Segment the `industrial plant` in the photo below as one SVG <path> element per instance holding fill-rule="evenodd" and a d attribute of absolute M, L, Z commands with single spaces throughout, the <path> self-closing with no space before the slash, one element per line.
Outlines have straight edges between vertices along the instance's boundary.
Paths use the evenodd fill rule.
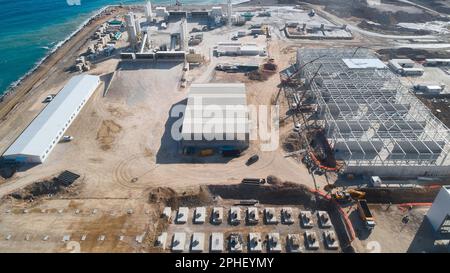
<path fill-rule="evenodd" d="M 450 148 L 450 131 L 442 122 L 438 120 L 422 102 L 415 97 L 383 63 L 365 49 L 349 48 L 347 49 L 299 49 L 297 53 L 297 66 L 311 91 L 304 96 L 305 100 L 312 99 L 318 106 L 318 118 L 322 120 L 327 140 L 326 144 L 334 154 L 326 157 L 333 157 L 337 161 L 343 161 L 345 172 L 369 175 L 388 176 L 443 176 L 450 175 L 450 160 L 448 156 Z"/>
<path fill-rule="evenodd" d="M 296 3 L 292 1 L 251 1 L 240 3 L 225 0 L 207 4 L 194 4 L 175 1 L 106 6 L 91 17 L 0 100 L 0 252 L 79 252 L 227 253 L 284 253 L 449 252 L 450 178 L 450 40 L 447 5 L 436 6 L 420 1 L 367 1 L 321 0 Z"/>

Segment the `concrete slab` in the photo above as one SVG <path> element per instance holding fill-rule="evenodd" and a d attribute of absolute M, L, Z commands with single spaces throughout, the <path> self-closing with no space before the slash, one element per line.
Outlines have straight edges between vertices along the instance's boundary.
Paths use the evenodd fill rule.
<path fill-rule="evenodd" d="M 319 247 L 319 241 L 315 232 L 313 231 L 306 231 L 304 235 L 305 243 L 306 247 L 311 250 L 317 250 Z"/>
<path fill-rule="evenodd" d="M 201 224 L 205 223 L 206 219 L 206 208 L 204 207 L 196 207 L 194 213 L 194 223 L 197 224 Z"/>
<path fill-rule="evenodd" d="M 185 248 L 186 240 L 186 233 L 182 232 L 176 232 L 178 233 L 174 233 L 172 241 L 172 252 L 183 252 Z"/>
<path fill-rule="evenodd" d="M 252 225 L 257 224 L 259 221 L 259 213 L 257 208 L 255 207 L 250 207 L 246 209 L 247 219 L 247 224 Z"/>
<path fill-rule="evenodd" d="M 281 252 L 281 244 L 280 237 L 279 233 L 269 233 L 268 236 L 268 248 L 269 252 Z"/>
<path fill-rule="evenodd" d="M 167 219 L 169 222 L 171 218 L 172 211 L 171 207 L 165 207 L 163 210 L 162 217 Z"/>
<path fill-rule="evenodd" d="M 221 207 L 214 207 L 212 211 L 212 213 L 211 220 L 212 224 L 221 224 L 223 221 L 223 208 Z"/>
<path fill-rule="evenodd" d="M 243 250 L 243 239 L 241 234 L 237 233 L 231 233 L 229 239 L 229 248 L 230 252 L 242 252 Z"/>
<path fill-rule="evenodd" d="M 70 241 L 71 236 L 69 235 L 64 235 L 62 241 L 65 242 Z"/>
<path fill-rule="evenodd" d="M 248 248 L 250 253 L 251 252 L 261 252 L 262 250 L 262 245 L 261 234 L 259 233 L 249 233 Z"/>
<path fill-rule="evenodd" d="M 301 236 L 298 234 L 288 234 L 286 244 L 287 242 L 287 251 L 293 253 L 303 252 L 302 251 L 302 243 Z"/>
<path fill-rule="evenodd" d="M 160 247 L 164 250 L 166 249 L 167 236 L 168 236 L 167 232 L 162 232 L 158 237 L 156 241 L 156 245 Z"/>
<path fill-rule="evenodd" d="M 146 233 L 145 232 L 142 234 L 138 235 L 135 237 L 135 241 L 140 244 L 142 243 L 145 237 Z"/>
<path fill-rule="evenodd" d="M 284 207 L 283 209 L 282 207 L 281 213 L 282 223 L 285 224 L 292 224 L 296 221 L 294 221 L 293 210 L 291 207 Z"/>
<path fill-rule="evenodd" d="M 329 216 L 327 212 L 325 211 L 318 211 L 317 214 L 318 219 L 319 223 L 319 226 L 322 228 L 331 228 L 332 226 L 332 224 Z"/>
<path fill-rule="evenodd" d="M 203 233 L 193 233 L 192 237 L 191 238 L 191 242 L 190 246 L 191 252 L 202 252 L 204 251 L 205 241 L 205 234 Z"/>
<path fill-rule="evenodd" d="M 338 249 L 339 245 L 338 244 L 337 238 L 335 232 L 331 230 L 328 230 L 323 232 L 324 241 L 325 245 L 328 249 Z"/>
<path fill-rule="evenodd" d="M 187 222 L 188 218 L 189 208 L 187 207 L 180 207 L 178 210 L 176 218 L 176 223 L 179 224 L 183 224 Z"/>
<path fill-rule="evenodd" d="M 311 211 L 301 211 L 299 217 L 300 215 L 300 218 L 301 224 L 303 228 L 312 228 L 314 225 L 312 217 L 312 215 Z"/>
<path fill-rule="evenodd" d="M 230 208 L 229 216 L 230 224 L 234 225 L 238 225 L 240 223 L 241 219 L 241 208 L 239 207 L 235 207 L 235 206 Z"/>
<path fill-rule="evenodd" d="M 278 218 L 277 220 L 275 209 L 273 208 L 266 208 L 264 209 L 265 223 L 268 224 L 277 224 L 278 222 Z"/>
<path fill-rule="evenodd" d="M 222 233 L 215 232 L 211 234 L 210 243 L 210 251 L 213 252 L 222 252 L 224 247 L 224 234 Z"/>

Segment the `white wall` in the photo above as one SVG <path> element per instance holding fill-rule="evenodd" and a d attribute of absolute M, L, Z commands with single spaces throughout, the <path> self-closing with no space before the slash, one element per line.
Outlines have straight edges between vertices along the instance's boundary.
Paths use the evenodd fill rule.
<path fill-rule="evenodd" d="M 426 216 L 430 222 L 433 227 L 435 231 L 437 231 L 447 215 L 450 215 L 450 186 L 443 186 L 439 192 Z"/>

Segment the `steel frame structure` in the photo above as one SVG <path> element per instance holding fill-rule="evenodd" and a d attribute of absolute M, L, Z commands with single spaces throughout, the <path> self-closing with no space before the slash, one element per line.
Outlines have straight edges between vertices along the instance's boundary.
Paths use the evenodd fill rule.
<path fill-rule="evenodd" d="M 347 166 L 450 166 L 450 160 L 448 156 L 450 149 L 450 131 L 442 122 L 437 119 L 423 103 L 412 94 L 388 68 L 362 68 L 352 69 L 347 66 L 342 59 L 377 59 L 367 49 L 357 48 L 337 49 L 339 48 L 313 49 L 304 48 L 297 51 L 297 67 L 300 68 L 299 76 L 304 78 L 309 90 L 319 107 L 319 117 L 324 121 L 327 138 L 335 153 L 336 158 L 344 161 Z"/>

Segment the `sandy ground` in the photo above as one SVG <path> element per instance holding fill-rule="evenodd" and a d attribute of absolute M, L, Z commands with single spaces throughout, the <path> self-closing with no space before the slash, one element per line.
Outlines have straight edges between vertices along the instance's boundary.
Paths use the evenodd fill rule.
<path fill-rule="evenodd" d="M 379 205 L 371 204 L 370 208 L 375 218 L 376 226 L 371 233 L 367 232 L 357 212 L 356 206 L 344 209 L 348 213 L 354 227 L 357 237 L 353 244 L 357 252 L 388 253 L 422 252 L 422 251 L 433 252 L 433 243 L 434 239 L 430 229 L 430 225 L 425 217 L 429 207 L 416 207 L 411 210 L 405 209 L 401 209 L 396 205 Z M 406 224 L 402 221 L 405 216 L 409 216 L 409 220 Z"/>
<path fill-rule="evenodd" d="M 6 212 L 9 205 L 3 207 L 0 219 L 1 231 L 0 244 L 0 252 L 141 252 L 146 250 L 145 246 L 137 241 L 137 237 L 141 236 L 154 229 L 151 219 L 157 217 L 154 206 L 140 200 L 128 199 L 102 199 L 102 203 L 95 199 L 73 199 L 69 200 L 56 199 L 34 204 L 28 208 L 28 214 L 17 204 L 11 211 Z M 69 236 L 68 241 L 63 241 L 64 236 Z M 101 240 L 100 236 L 105 236 L 105 240 Z M 10 236 L 9 240 L 5 239 Z"/>
<path fill-rule="evenodd" d="M 35 204 L 8 201 L 0 205 L 0 251 L 71 251 L 67 242 L 62 242 L 61 236 L 71 233 L 76 242 L 83 244 L 79 238 L 81 233 L 90 234 L 82 251 L 147 251 L 134 241 L 133 237 L 144 232 L 151 233 L 156 228 L 151 225 L 157 210 L 147 202 L 149 190 L 156 187 L 170 187 L 181 193 L 195 189 L 200 185 L 240 183 L 243 177 L 263 177 L 274 175 L 282 179 L 309 186 L 322 188 L 327 183 L 324 176 L 312 177 L 304 166 L 292 158 L 286 158 L 281 146 L 270 152 L 261 151 L 259 141 L 251 142 L 249 149 L 240 158 L 226 159 L 216 156 L 202 158 L 180 155 L 179 143 L 171 138 L 171 126 L 178 118 L 170 116 L 171 108 L 184 103 L 189 89 L 179 87 L 183 72 L 183 64 L 167 62 L 155 64 L 118 62 L 116 57 L 97 64 L 90 73 L 106 76 L 115 71 L 115 76 L 105 97 L 103 98 L 104 84 L 95 92 L 66 133 L 74 137 L 73 142 L 57 145 L 45 163 L 16 173 L 13 177 L 0 184 L 0 197 L 39 180 L 56 175 L 65 170 L 70 170 L 83 176 L 76 194 L 69 197 L 58 197 Z M 262 82 L 248 80 L 244 75 L 220 73 L 214 71 L 215 64 L 234 60 L 265 62 L 265 57 L 216 58 L 211 56 L 211 47 L 219 41 L 227 41 L 237 29 L 226 28 L 205 33 L 204 42 L 196 49 L 205 56 L 205 64 L 188 72 L 186 76 L 188 83 L 201 82 L 242 81 L 246 83 L 248 104 L 271 105 L 279 90 L 280 79 L 277 73 Z M 19 98 L 23 100 L 0 125 L 0 151 L 4 151 L 43 107 L 42 100 L 46 95 L 60 90 L 70 75 L 61 71 L 71 66 L 75 57 L 70 55 L 52 68 L 35 88 L 25 96 Z M 264 37 L 246 37 L 241 40 L 267 46 L 269 54 L 282 70 L 293 62 L 296 48 L 306 46 L 329 46 L 330 41 L 291 41 L 286 39 L 279 27 L 286 21 L 296 17 L 290 10 L 280 11 L 271 24 L 273 39 L 267 42 Z M 334 41 L 332 46 L 365 45 L 371 41 L 376 47 L 382 38 L 374 37 L 366 39 L 357 33 L 352 41 Z M 293 129 L 288 120 L 281 128 L 280 144 L 283 137 Z M 96 208 L 100 211 L 94 216 L 74 215 L 75 206 L 87 214 Z M 244 164 L 252 154 L 259 154 L 260 160 L 249 167 Z M 65 209 L 62 213 L 42 213 L 40 208 Z M 282 96 L 280 96 L 281 117 L 285 117 L 287 108 Z M 20 212 L 25 205 L 37 208 L 35 212 L 26 213 Z M 97 239 L 101 234 L 113 239 L 102 242 Z M 126 237 L 125 244 L 117 238 L 122 234 Z M 29 240 L 21 239 L 29 233 L 33 236 Z M 50 236 L 51 240 L 41 241 L 46 234 Z M 7 234 L 12 234 L 14 239 L 6 240 Z M 130 215 L 126 212 L 130 208 L 136 212 Z"/>

